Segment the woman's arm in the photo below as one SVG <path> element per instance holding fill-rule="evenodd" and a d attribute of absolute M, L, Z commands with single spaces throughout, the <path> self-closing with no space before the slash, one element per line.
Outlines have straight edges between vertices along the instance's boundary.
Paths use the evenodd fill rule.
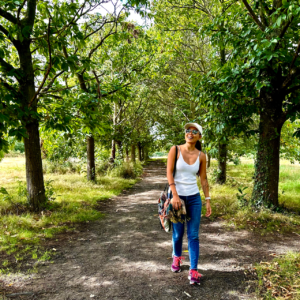
<path fill-rule="evenodd" d="M 181 202 L 178 195 L 175 184 L 173 174 L 174 166 L 176 151 L 176 146 L 173 146 L 170 150 L 168 155 L 167 164 L 167 177 L 169 185 L 172 192 L 173 198 L 171 202 L 174 207 L 175 210 L 179 209 L 181 206 Z"/>
<path fill-rule="evenodd" d="M 205 198 L 209 197 L 210 198 L 209 193 L 209 187 L 206 170 L 206 156 L 202 151 L 200 159 L 200 172 L 199 172 L 202 189 L 204 193 L 205 197 Z M 208 218 L 211 214 L 211 212 L 210 199 L 207 199 L 206 200 L 206 206 L 207 210 L 206 215 Z"/>

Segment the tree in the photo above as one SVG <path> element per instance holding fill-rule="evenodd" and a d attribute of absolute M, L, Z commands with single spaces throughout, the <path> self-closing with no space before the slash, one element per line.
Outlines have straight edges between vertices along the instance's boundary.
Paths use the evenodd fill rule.
<path fill-rule="evenodd" d="M 225 2 L 221 1 L 214 2 L 191 0 L 179 0 L 175 1 L 154 1 L 154 7 L 156 26 L 162 31 L 164 36 L 169 34 L 169 41 L 171 35 L 177 36 L 175 51 L 181 52 L 181 65 L 188 64 L 189 74 L 186 78 L 189 86 L 186 92 L 187 96 L 185 96 L 190 103 L 189 111 L 186 115 L 188 119 L 197 121 L 203 124 L 206 119 L 203 114 L 215 115 L 213 110 L 207 111 L 211 107 L 206 105 L 204 99 L 195 99 L 192 87 L 196 86 L 200 78 L 206 74 L 213 66 L 220 67 L 225 65 L 229 51 L 225 42 L 222 34 L 218 34 L 218 42 L 215 49 L 211 47 L 209 42 L 210 36 L 202 34 L 204 28 L 220 16 L 225 14 L 234 1 Z M 219 123 L 214 116 L 209 123 L 205 121 L 205 139 L 210 144 L 214 139 L 218 142 L 213 144 L 218 150 L 218 174 L 216 179 L 218 183 L 223 184 L 226 180 L 227 150 L 227 146 L 230 136 L 231 128 L 227 128 L 226 122 L 222 124 L 223 129 L 221 134 L 219 128 Z M 220 33 L 226 29 L 228 24 L 222 20 L 213 30 Z M 182 79 L 182 74 L 185 67 L 182 66 L 180 75 L 176 74 L 178 79 Z M 220 134 L 206 134 L 207 130 L 219 132 Z M 168 9 L 168 14 L 165 13 Z M 183 90 L 178 88 L 176 90 Z"/>
<path fill-rule="evenodd" d="M 26 173 L 28 196 L 29 203 L 34 210 L 39 210 L 46 200 L 43 176 L 39 132 L 39 124 L 44 115 L 38 111 L 41 100 L 41 92 L 48 90 L 56 83 L 58 78 L 69 68 L 75 71 L 76 62 L 80 60 L 76 53 L 67 59 L 63 55 L 61 51 L 65 41 L 77 41 L 77 46 L 81 48 L 84 44 L 84 37 L 78 27 L 78 23 L 102 3 L 101 1 L 85 0 L 82 4 L 80 0 L 70 1 L 58 1 L 50 2 L 33 0 L 13 1 L 6 1 L 0 0 L 0 7 L 0 89 L 1 102 L 0 111 L 0 122 L 1 138 L 5 132 L 20 138 L 24 137 L 26 164 Z M 45 110 L 53 97 L 49 93 L 43 104 Z M 0 147 L 5 146 L 5 141 L 1 140 Z"/>
<path fill-rule="evenodd" d="M 300 63 L 298 57 L 300 46 L 299 18 L 300 14 L 300 7 L 298 1 L 267 1 L 263 0 L 256 2 L 253 7 L 248 4 L 247 0 L 243 0 L 243 6 L 236 4 L 229 9 L 231 14 L 219 16 L 209 28 L 212 35 L 212 43 L 217 48 L 220 33 L 224 36 L 224 41 L 229 45 L 231 50 L 226 65 L 221 69 L 216 69 L 208 75 L 206 83 L 209 82 L 210 90 L 216 105 L 225 106 L 224 114 L 228 117 L 240 114 L 249 118 L 254 114 L 259 114 L 260 118 L 258 131 L 259 137 L 255 168 L 255 182 L 252 197 L 252 201 L 257 205 L 264 204 L 278 206 L 279 159 L 280 149 L 280 136 L 282 127 L 287 119 L 293 121 L 299 116 L 300 106 Z M 221 33 L 214 32 L 220 22 L 227 22 L 230 26 Z"/>

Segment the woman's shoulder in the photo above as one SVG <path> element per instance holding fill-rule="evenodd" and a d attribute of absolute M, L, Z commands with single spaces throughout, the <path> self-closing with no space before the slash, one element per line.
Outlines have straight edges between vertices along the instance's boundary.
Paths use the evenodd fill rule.
<path fill-rule="evenodd" d="M 201 151 L 200 156 L 200 160 L 202 161 L 206 161 L 206 154 L 205 153 Z"/>

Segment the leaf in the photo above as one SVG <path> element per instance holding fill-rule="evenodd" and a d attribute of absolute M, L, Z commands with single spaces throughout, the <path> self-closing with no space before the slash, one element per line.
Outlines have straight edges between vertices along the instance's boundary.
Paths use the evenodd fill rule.
<path fill-rule="evenodd" d="M 5 188 L 1 187 L 0 189 L 0 193 L 8 195 L 8 193 Z"/>

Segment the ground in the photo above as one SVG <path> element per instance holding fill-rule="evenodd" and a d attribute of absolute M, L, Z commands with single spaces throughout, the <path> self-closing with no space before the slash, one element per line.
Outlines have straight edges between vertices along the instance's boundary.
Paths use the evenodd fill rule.
<path fill-rule="evenodd" d="M 219 219 L 212 221 L 205 217 L 202 218 L 200 238 L 200 249 L 199 270 L 206 276 L 199 288 L 190 286 L 187 278 L 189 266 L 186 237 L 183 249 L 185 258 L 182 273 L 172 273 L 170 269 L 172 260 L 171 234 L 160 229 L 157 213 L 157 200 L 166 183 L 164 163 L 154 160 L 146 166 L 142 180 L 129 190 L 111 200 L 99 203 L 99 209 L 107 215 L 101 220 L 80 225 L 74 234 L 63 234 L 48 242 L 46 246 L 50 249 L 56 249 L 57 254 L 51 262 L 40 265 L 36 274 L 26 275 L 18 274 L 7 276 L 2 275 L 2 299 L 71 300 L 96 299 L 169 299 L 203 299 L 207 300 L 244 299 L 257 299 L 255 295 L 255 278 L 251 271 L 255 263 L 271 260 L 274 256 L 292 250 L 298 250 L 300 245 L 299 237 L 295 235 L 284 236 L 277 234 L 262 236 L 258 233 L 225 228 L 223 221 Z"/>

